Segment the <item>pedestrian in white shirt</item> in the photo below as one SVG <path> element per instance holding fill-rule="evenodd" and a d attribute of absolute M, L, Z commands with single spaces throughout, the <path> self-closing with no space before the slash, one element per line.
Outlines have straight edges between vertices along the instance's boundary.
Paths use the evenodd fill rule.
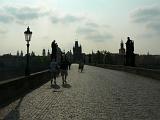
<path fill-rule="evenodd" d="M 51 86 L 52 84 L 53 79 L 54 79 L 54 83 L 56 86 L 56 80 L 58 68 L 58 65 L 55 59 L 54 58 L 50 64 L 50 68 L 51 76 Z"/>

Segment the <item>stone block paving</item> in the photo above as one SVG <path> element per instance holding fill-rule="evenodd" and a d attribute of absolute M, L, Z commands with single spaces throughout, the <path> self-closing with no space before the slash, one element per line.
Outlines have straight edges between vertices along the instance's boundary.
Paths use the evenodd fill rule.
<path fill-rule="evenodd" d="M 89 66 L 85 66 L 83 73 L 78 72 L 78 65 L 72 65 L 68 78 L 68 85 L 62 87 L 62 81 L 60 76 L 57 80 L 58 87 L 51 87 L 49 82 L 40 87 L 15 101 L 0 110 L 0 119 L 11 120 L 160 120 L 160 81 L 143 77 L 129 73 L 111 70 Z"/>

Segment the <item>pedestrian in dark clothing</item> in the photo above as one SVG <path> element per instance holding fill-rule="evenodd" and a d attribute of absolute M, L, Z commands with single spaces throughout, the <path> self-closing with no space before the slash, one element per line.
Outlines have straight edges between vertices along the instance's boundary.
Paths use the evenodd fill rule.
<path fill-rule="evenodd" d="M 68 63 L 68 67 L 70 71 L 71 66 L 71 62 L 69 60 Z"/>
<path fill-rule="evenodd" d="M 78 72 L 80 70 L 82 73 L 84 66 L 84 64 L 81 60 L 79 63 Z"/>
<path fill-rule="evenodd" d="M 64 83 L 68 83 L 66 81 L 66 79 L 68 75 L 68 62 L 65 58 L 64 61 L 63 59 L 60 65 L 60 71 L 61 69 L 62 82 L 64 86 Z"/>

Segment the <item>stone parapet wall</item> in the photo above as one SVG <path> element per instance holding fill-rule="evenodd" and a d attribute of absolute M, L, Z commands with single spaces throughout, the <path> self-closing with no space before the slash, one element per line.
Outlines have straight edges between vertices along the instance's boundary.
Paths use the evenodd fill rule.
<path fill-rule="evenodd" d="M 3 81 L 0 82 L 0 107 L 4 105 L 2 104 L 8 103 L 6 102 L 13 100 L 11 99 L 15 99 L 15 98 L 28 92 L 31 90 L 36 88 L 49 81 L 50 77 L 49 70 L 44 70 L 46 71 L 42 71 L 40 72 L 34 73 L 27 77 L 24 76 L 16 78 Z"/>
<path fill-rule="evenodd" d="M 131 73 L 137 74 L 140 75 L 147 77 L 150 77 L 151 78 L 160 80 L 160 70 L 156 70 L 143 68 L 137 67 L 132 67 L 120 65 L 115 65 L 101 64 L 88 64 L 93 66 L 100 67 L 110 69 L 124 71 Z"/>

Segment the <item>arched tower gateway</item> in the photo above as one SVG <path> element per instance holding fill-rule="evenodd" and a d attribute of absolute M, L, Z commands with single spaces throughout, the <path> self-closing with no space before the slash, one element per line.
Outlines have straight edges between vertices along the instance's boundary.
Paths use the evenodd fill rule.
<path fill-rule="evenodd" d="M 75 46 L 73 48 L 73 59 L 75 63 L 76 61 L 76 63 L 82 60 L 82 49 L 81 44 L 79 47 L 78 42 L 79 41 L 75 41 Z"/>

